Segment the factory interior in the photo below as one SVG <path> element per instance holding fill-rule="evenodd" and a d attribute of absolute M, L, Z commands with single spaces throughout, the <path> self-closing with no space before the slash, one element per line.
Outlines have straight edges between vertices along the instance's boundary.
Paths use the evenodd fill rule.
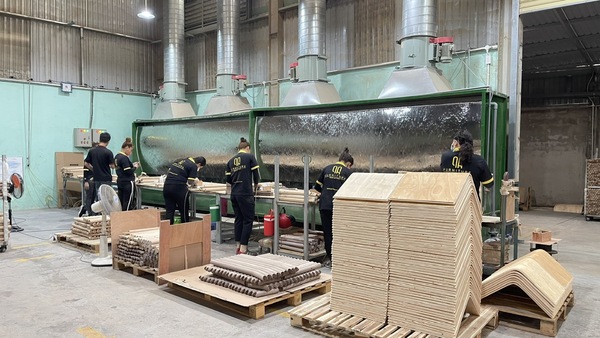
<path fill-rule="evenodd" d="M 600 337 L 600 252 L 595 240 L 600 234 L 600 175 L 598 106 L 600 102 L 600 1 L 585 0 L 79 0 L 0 0 L 0 63 L 1 137 L 0 294 L 5 310 L 0 317 L 0 332 L 6 337 L 342 337 L 402 338 Z"/>

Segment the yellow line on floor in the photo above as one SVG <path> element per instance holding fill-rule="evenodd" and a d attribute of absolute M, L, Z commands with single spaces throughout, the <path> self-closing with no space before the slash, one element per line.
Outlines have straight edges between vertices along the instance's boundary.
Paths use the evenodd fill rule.
<path fill-rule="evenodd" d="M 51 245 L 50 244 L 49 242 L 42 242 L 40 243 L 25 245 L 10 247 L 13 249 L 19 249 L 31 247 L 47 245 Z"/>
<path fill-rule="evenodd" d="M 23 258 L 17 259 L 17 262 L 27 262 L 32 260 L 36 260 L 49 258 L 55 256 L 53 255 L 44 255 L 46 256 L 42 256 L 27 258 Z"/>
<path fill-rule="evenodd" d="M 286 311 L 288 310 L 278 310 L 276 311 L 275 311 L 278 316 L 285 318 L 290 318 L 290 316 L 288 312 Z"/>
<path fill-rule="evenodd" d="M 77 329 L 77 332 L 87 338 L 107 338 L 107 336 L 106 336 L 92 328 L 92 327 L 87 326 L 89 327 L 84 327 Z"/>

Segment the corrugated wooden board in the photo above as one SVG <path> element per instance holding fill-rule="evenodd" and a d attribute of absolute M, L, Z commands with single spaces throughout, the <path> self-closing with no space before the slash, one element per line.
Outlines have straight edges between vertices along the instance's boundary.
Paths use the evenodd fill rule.
<path fill-rule="evenodd" d="M 394 190 L 402 178 L 402 174 L 367 173 L 353 173 L 340 188 L 335 195 L 335 199 L 360 200 L 383 201 L 387 201 L 390 195 Z"/>
<path fill-rule="evenodd" d="M 544 250 L 536 250 L 526 255 L 521 257 L 498 270 L 484 281 L 482 285 L 482 299 L 512 285 L 517 286 L 529 296 L 550 318 L 554 318 L 560 310 L 565 300 L 572 291 L 572 286 L 573 276 Z"/>

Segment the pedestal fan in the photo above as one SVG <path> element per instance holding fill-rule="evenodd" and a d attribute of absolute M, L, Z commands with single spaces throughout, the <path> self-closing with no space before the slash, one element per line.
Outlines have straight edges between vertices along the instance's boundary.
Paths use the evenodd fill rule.
<path fill-rule="evenodd" d="M 118 196 L 114 189 L 108 185 L 101 185 L 98 191 L 98 195 L 99 201 L 95 202 L 91 207 L 93 211 L 97 213 L 102 212 L 102 225 L 100 237 L 100 251 L 99 258 L 94 259 L 91 263 L 92 266 L 112 266 L 112 256 L 108 253 L 108 249 L 106 225 L 106 215 L 116 211 L 121 211 L 122 209 Z"/>
<path fill-rule="evenodd" d="M 23 196 L 24 188 L 23 178 L 18 173 L 14 173 L 10 176 L 7 187 L 9 196 L 7 196 L 8 208 L 8 217 L 11 227 L 11 232 L 16 232 L 23 231 L 23 228 L 13 224 L 12 210 L 11 201 L 12 198 L 18 199 Z"/>

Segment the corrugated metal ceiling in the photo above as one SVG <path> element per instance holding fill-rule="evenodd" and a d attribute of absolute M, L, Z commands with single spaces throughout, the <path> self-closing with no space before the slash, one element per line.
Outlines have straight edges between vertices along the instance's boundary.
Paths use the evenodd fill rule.
<path fill-rule="evenodd" d="M 528 74 L 554 72 L 560 71 L 565 72 L 577 72 L 583 70 L 588 70 L 595 65 L 600 65 L 600 1 L 587 3 L 520 15 L 523 25 L 523 73 Z"/>

